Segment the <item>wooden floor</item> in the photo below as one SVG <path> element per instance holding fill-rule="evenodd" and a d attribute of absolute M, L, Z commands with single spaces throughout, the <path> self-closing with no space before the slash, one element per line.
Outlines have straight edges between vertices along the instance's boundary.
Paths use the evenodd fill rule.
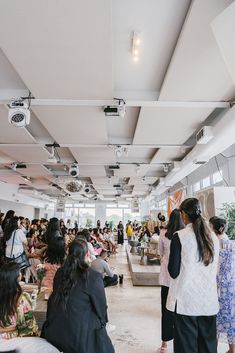
<path fill-rule="evenodd" d="M 126 246 L 127 259 L 128 261 L 132 282 L 134 286 L 159 286 L 159 280 L 160 266 L 158 265 L 140 265 L 140 257 L 138 254 L 134 254 L 130 253 L 130 247 Z"/>

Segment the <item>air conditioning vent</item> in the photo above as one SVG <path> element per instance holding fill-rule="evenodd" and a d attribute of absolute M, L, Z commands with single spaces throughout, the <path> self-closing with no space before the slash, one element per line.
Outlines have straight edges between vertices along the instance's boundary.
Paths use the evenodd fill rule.
<path fill-rule="evenodd" d="M 197 144 L 207 144 L 213 137 L 212 127 L 210 126 L 204 126 L 201 130 L 200 129 L 196 135 L 196 138 Z"/>

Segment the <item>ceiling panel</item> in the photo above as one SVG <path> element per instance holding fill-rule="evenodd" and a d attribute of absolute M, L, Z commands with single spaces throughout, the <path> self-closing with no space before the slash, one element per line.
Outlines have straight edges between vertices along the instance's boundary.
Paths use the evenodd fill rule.
<path fill-rule="evenodd" d="M 80 177 L 104 177 L 106 176 L 106 172 L 104 167 L 102 166 L 80 166 Z"/>
<path fill-rule="evenodd" d="M 6 176 L 0 174 L 0 180 L 7 183 L 11 184 L 15 184 L 17 185 L 22 184 L 26 184 L 31 186 L 32 185 L 30 181 L 27 181 L 27 179 L 22 178 L 22 176 L 18 174 L 19 175 L 15 175 L 11 176 L 10 175 Z"/>
<path fill-rule="evenodd" d="M 43 0 L 39 1 L 23 0 L 19 2 L 12 0 L 2 0 L 0 16 L 0 44 L 8 58 L 29 88 L 37 98 L 82 98 L 87 99 L 112 98 L 112 63 L 111 8 L 109 0 L 94 1 L 70 0 L 68 5 L 67 0 Z M 10 13 L 11 29 L 9 31 L 9 17 L 5 15 Z M 16 40 L 16 32 L 18 37 L 25 40 Z"/>
<path fill-rule="evenodd" d="M 162 148 L 157 151 L 153 158 L 151 162 L 154 163 L 166 163 L 182 159 L 185 154 L 185 150 L 182 146 L 182 148 Z"/>
<path fill-rule="evenodd" d="M 2 105 L 0 105 L 0 127 L 1 125 L 0 132 L 0 142 L 3 143 L 32 143 L 34 142 L 32 138 L 26 129 L 14 127 L 14 126 L 9 124 L 8 119 L 8 110 Z"/>
<path fill-rule="evenodd" d="M 5 92 L 5 93 L 9 92 L 13 90 L 17 91 L 18 90 L 26 89 L 26 87 L 23 82 L 19 75 L 15 70 L 14 68 L 5 55 L 1 48 L 0 49 L 0 93 Z"/>
<path fill-rule="evenodd" d="M 93 163 L 101 163 L 105 165 L 112 164 L 116 163 L 116 157 L 114 151 L 114 149 L 110 148 L 70 148 L 71 151 L 78 163 L 88 163 L 86 164 Z"/>
<path fill-rule="evenodd" d="M 20 162 L 31 163 L 46 163 L 49 156 L 49 154 L 47 150 L 43 148 L 36 145 L 35 146 L 25 147 L 27 146 L 21 147 L 10 146 L 4 147 L 5 146 L 0 146 L 0 150 L 14 159 L 14 161 Z"/>
<path fill-rule="evenodd" d="M 143 177 L 146 173 L 148 171 L 149 167 L 145 165 L 140 165 L 137 172 L 137 166 L 135 165 L 122 165 L 121 164 L 120 169 L 114 170 L 114 175 L 118 177 L 136 177 L 138 174 L 138 176 Z"/>
<path fill-rule="evenodd" d="M 94 178 L 96 177 L 92 178 L 92 183 L 98 186 L 99 185 L 105 185 L 110 186 L 109 182 L 109 178 L 105 177 L 106 178 Z M 117 183 L 119 179 L 118 177 L 111 177 L 110 181 L 113 183 L 111 184 L 116 183 Z"/>
<path fill-rule="evenodd" d="M 192 2 L 191 8 L 176 48 L 160 93 L 159 100 L 180 100 L 185 101 L 189 100 L 196 101 L 209 101 L 226 100 L 232 97 L 235 93 L 233 83 L 227 69 L 212 31 L 211 24 L 215 17 L 234 1 L 230 0 L 197 0 Z"/>
<path fill-rule="evenodd" d="M 133 189 L 133 192 L 143 191 L 144 192 L 148 192 L 149 188 L 149 185 L 135 185 Z"/>
<path fill-rule="evenodd" d="M 126 148 L 126 153 L 124 152 L 120 158 L 119 157 L 118 162 L 123 163 L 146 163 L 150 163 L 156 151 L 156 149 L 155 148 L 151 148 L 139 147 L 131 146 Z"/>
<path fill-rule="evenodd" d="M 14 162 L 14 159 L 7 155 L 2 152 L 0 152 L 0 163 L 6 164 L 4 163 L 10 163 Z"/>
<path fill-rule="evenodd" d="M 134 144 L 165 144 L 169 145 L 174 144 L 183 144 L 200 126 L 200 125 L 212 111 L 212 109 L 206 108 L 163 108 L 159 107 L 155 108 L 145 108 L 147 107 L 141 109 L 140 115 L 137 126 L 134 139 Z"/>
<path fill-rule="evenodd" d="M 26 169 L 18 169 L 19 173 L 22 173 L 20 174 L 25 175 L 31 177 L 48 176 L 53 176 L 53 175 L 48 169 L 41 165 L 28 165 Z"/>
<path fill-rule="evenodd" d="M 108 142 L 105 117 L 103 110 L 101 108 L 93 107 L 67 107 L 49 106 L 45 107 L 39 106 L 41 107 L 34 107 L 33 109 L 40 120 L 47 129 L 57 143 L 62 144 L 107 144 Z"/>
<path fill-rule="evenodd" d="M 114 60 L 113 71 L 114 73 L 115 91 L 120 92 L 125 92 L 126 96 L 132 94 L 132 99 L 142 99 L 149 91 L 155 97 L 150 99 L 156 99 L 167 67 L 189 5 L 191 0 L 173 0 L 169 1 L 161 0 L 148 0 L 146 5 L 146 0 L 119 0 L 113 2 L 113 56 Z M 132 35 L 133 31 L 139 32 L 141 40 L 139 63 L 133 62 L 131 51 Z"/>
<path fill-rule="evenodd" d="M 118 117 L 106 117 L 106 122 L 108 135 L 109 143 L 114 144 L 128 144 L 132 143 L 139 113 L 140 109 L 136 107 L 131 108 L 130 107 L 126 108 L 126 113 L 124 118 Z"/>
<path fill-rule="evenodd" d="M 146 185 L 156 183 L 154 182 L 158 179 L 155 177 L 147 177 L 139 178 L 133 177 L 131 178 L 130 179 L 128 185 L 136 185 L 134 186 L 141 185 Z"/>

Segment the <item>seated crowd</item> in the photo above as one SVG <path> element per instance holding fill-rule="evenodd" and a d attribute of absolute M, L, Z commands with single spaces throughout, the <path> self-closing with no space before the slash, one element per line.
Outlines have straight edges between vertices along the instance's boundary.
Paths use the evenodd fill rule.
<path fill-rule="evenodd" d="M 70 222 L 65 225 L 64 221 L 56 218 L 29 221 L 27 218 L 15 216 L 14 211 L 10 210 L 0 220 L 0 352 L 7 351 L 12 347 L 6 343 L 20 338 L 25 348 L 30 337 L 39 340 L 39 331 L 32 311 L 32 298 L 20 284 L 22 277 L 26 283 L 37 282 L 46 288 L 49 297 L 46 320 L 41 331 L 41 341 L 37 341 L 38 347 L 45 341 L 49 346 L 47 353 L 63 352 L 68 353 L 114 353 L 114 348 L 106 330 L 109 326 L 105 292 L 104 288 L 118 284 L 118 277 L 109 266 L 107 260 L 109 255 L 117 253 L 116 235 L 118 244 L 124 244 L 124 226 L 120 221 L 116 230 L 110 231 L 108 224 L 102 230 L 98 220 L 96 229 L 79 229 L 76 223 L 73 228 Z M 235 248 L 234 241 L 230 241 L 226 233 L 226 221 L 219 217 L 212 217 L 207 224 L 202 216 L 198 199 L 190 198 L 183 201 L 179 209 L 172 210 L 167 225 L 163 214 L 158 217 L 159 221 L 151 233 L 146 224 L 141 226 L 136 222 L 128 221 L 125 231 L 129 244 L 132 240 L 147 250 L 147 256 L 152 247 L 161 260 L 159 282 L 161 286 L 162 324 L 162 343 L 158 353 L 168 353 L 167 341 L 174 340 L 174 353 L 217 353 L 218 335 L 226 335 L 230 353 L 235 353 Z M 35 345 L 32 352 L 36 352 Z M 29 348 L 26 353 L 31 353 Z"/>

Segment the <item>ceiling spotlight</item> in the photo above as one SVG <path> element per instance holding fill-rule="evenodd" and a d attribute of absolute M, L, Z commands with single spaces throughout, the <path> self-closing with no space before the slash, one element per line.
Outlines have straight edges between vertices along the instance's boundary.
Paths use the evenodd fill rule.
<path fill-rule="evenodd" d="M 85 194 L 86 193 L 90 193 L 91 189 L 90 185 L 86 184 L 84 187 Z"/>
<path fill-rule="evenodd" d="M 17 165 L 17 163 L 15 162 L 10 165 L 12 166 L 10 166 L 13 171 L 16 171 Z"/>
<path fill-rule="evenodd" d="M 72 164 L 69 170 L 69 174 L 73 177 L 77 177 L 79 174 L 79 167 L 77 163 L 73 163 L 75 164 Z"/>
<path fill-rule="evenodd" d="M 30 124 L 30 115 L 29 104 L 25 102 L 22 98 L 17 98 L 19 99 L 14 100 L 13 99 L 9 105 L 8 119 L 10 124 L 14 125 L 16 127 L 22 128 Z"/>
<path fill-rule="evenodd" d="M 163 166 L 163 170 L 166 174 L 168 172 L 169 168 L 168 164 L 164 164 Z"/>
<path fill-rule="evenodd" d="M 116 146 L 115 149 L 115 153 L 117 158 L 120 158 L 122 156 L 123 152 L 122 147 L 120 146 Z"/>
<path fill-rule="evenodd" d="M 133 60 L 134 62 L 138 62 L 139 60 L 139 49 L 141 42 L 140 38 L 138 33 L 134 32 L 133 31 L 132 44 L 132 52 Z"/>
<path fill-rule="evenodd" d="M 52 146 L 52 150 L 51 153 L 48 158 L 47 162 L 50 163 L 56 164 L 58 161 L 55 155 L 55 148 L 56 147 Z"/>

